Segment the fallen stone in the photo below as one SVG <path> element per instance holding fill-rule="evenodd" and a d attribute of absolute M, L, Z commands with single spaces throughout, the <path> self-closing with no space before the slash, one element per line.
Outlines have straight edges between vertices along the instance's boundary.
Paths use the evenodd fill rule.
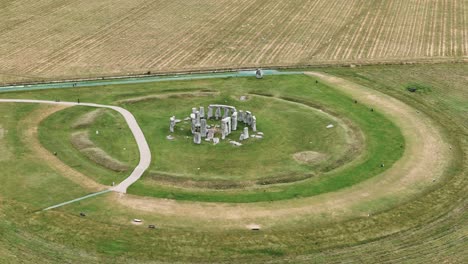
<path fill-rule="evenodd" d="M 213 139 L 213 144 L 216 145 L 220 142 L 220 139 L 216 137 L 214 138 Z"/>
<path fill-rule="evenodd" d="M 165 138 L 167 138 L 167 140 L 174 140 L 175 138 L 171 135 L 169 135 Z"/>
<path fill-rule="evenodd" d="M 230 145 L 231 144 L 234 146 L 242 146 L 242 144 L 238 142 L 234 141 L 230 141 Z"/>
<path fill-rule="evenodd" d="M 328 129 L 329 129 L 334 127 L 335 126 L 331 124 L 326 127 Z"/>

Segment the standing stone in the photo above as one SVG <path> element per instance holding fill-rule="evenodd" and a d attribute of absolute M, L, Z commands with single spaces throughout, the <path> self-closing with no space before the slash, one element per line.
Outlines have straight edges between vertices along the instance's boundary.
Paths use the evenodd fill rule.
<path fill-rule="evenodd" d="M 196 132 L 194 133 L 194 137 L 193 139 L 195 144 L 201 144 L 201 134 L 200 132 Z"/>
<path fill-rule="evenodd" d="M 219 107 L 216 108 L 215 117 L 217 121 L 221 116 L 221 108 Z"/>
<path fill-rule="evenodd" d="M 223 118 L 225 118 L 229 116 L 230 114 L 230 109 L 228 108 L 224 108 L 224 113 Z"/>
<path fill-rule="evenodd" d="M 200 112 L 198 111 L 197 110 L 195 114 L 196 118 L 196 124 L 200 124 L 200 118 L 201 120 L 200 116 Z"/>
<path fill-rule="evenodd" d="M 245 126 L 243 135 L 244 139 L 248 139 L 249 137 L 249 131 L 247 126 L 246 128 Z"/>
<path fill-rule="evenodd" d="M 246 115 L 244 117 L 244 123 L 245 123 L 250 126 L 252 122 L 252 113 L 250 111 L 246 111 Z"/>
<path fill-rule="evenodd" d="M 205 118 L 205 110 L 203 106 L 200 106 L 199 110 L 200 114 L 201 119 L 202 118 Z"/>
<path fill-rule="evenodd" d="M 257 131 L 256 124 L 256 117 L 254 116 L 252 116 L 252 125 L 251 125 L 253 132 L 256 132 Z"/>
<path fill-rule="evenodd" d="M 227 118 L 222 119 L 222 124 L 221 128 L 224 134 L 224 136 L 228 136 L 231 132 L 231 118 L 229 117 L 225 117 Z M 224 139 L 224 138 L 225 137 L 221 138 Z"/>
<path fill-rule="evenodd" d="M 227 119 L 228 123 L 228 128 L 227 126 L 228 130 L 228 135 L 232 133 L 232 118 L 230 117 L 225 118 Z"/>
<path fill-rule="evenodd" d="M 209 119 L 213 117 L 213 109 L 210 105 L 208 108 L 207 120 L 208 119 Z"/>
<path fill-rule="evenodd" d="M 190 116 L 191 120 L 191 129 L 192 135 L 195 131 L 196 127 L 196 117 L 194 113 L 193 112 Z"/>
<path fill-rule="evenodd" d="M 207 133 L 207 123 L 206 119 L 201 119 L 201 129 L 200 127 L 201 137 L 204 138 L 205 138 Z"/>
<path fill-rule="evenodd" d="M 192 112 L 194 115 L 197 111 L 197 108 L 192 108 Z"/>
<path fill-rule="evenodd" d="M 235 131 L 237 130 L 237 125 L 238 113 L 236 112 L 234 112 L 231 118 L 232 122 L 232 130 Z"/>
<path fill-rule="evenodd" d="M 170 119 L 170 132 L 173 133 L 174 133 L 174 128 L 176 124 L 176 121 L 175 116 L 172 116 Z"/>
<path fill-rule="evenodd" d="M 221 129 L 222 137 L 220 137 L 224 140 L 227 135 L 227 124 L 228 126 L 227 122 L 228 124 L 227 120 L 223 119 L 221 122 Z"/>
<path fill-rule="evenodd" d="M 243 110 L 239 110 L 238 115 L 238 121 L 240 122 L 244 122 L 244 111 Z"/>

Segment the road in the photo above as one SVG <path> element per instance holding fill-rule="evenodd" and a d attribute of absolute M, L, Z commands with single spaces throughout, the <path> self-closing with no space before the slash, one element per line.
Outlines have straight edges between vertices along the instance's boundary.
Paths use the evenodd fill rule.
<path fill-rule="evenodd" d="M 114 110 L 118 112 L 123 116 L 131 131 L 136 141 L 139 150 L 140 160 L 138 164 L 131 174 L 123 181 L 117 185 L 111 188 L 111 190 L 122 193 L 126 193 L 129 186 L 130 186 L 138 180 L 148 168 L 151 162 L 151 154 L 150 149 L 142 130 L 141 129 L 132 113 L 125 109 L 121 107 L 89 103 L 65 102 L 61 102 L 42 100 L 13 99 L 12 99 L 0 99 L 0 103 L 23 103 L 46 104 L 60 105 L 71 106 L 83 106 L 99 108 L 105 108 Z"/>

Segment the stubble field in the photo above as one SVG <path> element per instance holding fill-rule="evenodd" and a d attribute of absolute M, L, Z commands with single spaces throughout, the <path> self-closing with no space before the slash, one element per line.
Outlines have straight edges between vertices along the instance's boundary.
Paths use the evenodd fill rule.
<path fill-rule="evenodd" d="M 0 5 L 0 82 L 5 83 L 132 74 L 192 70 L 264 66 L 380 63 L 458 61 L 468 59 L 468 0 L 394 0 L 390 1 L 348 0 L 306 0 L 290 1 L 242 0 L 236 1 L 182 0 L 166 1 L 162 0 L 110 1 L 33 0 L 10 1 L 1 0 Z"/>

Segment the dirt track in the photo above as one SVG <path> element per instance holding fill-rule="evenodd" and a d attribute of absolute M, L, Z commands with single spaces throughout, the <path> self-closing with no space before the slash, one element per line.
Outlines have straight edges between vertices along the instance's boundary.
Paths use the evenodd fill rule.
<path fill-rule="evenodd" d="M 241 224 L 247 221 L 255 220 L 263 226 L 271 225 L 283 216 L 300 215 L 308 215 L 328 219 L 335 219 L 347 217 L 363 216 L 373 212 L 355 209 L 364 203 L 371 203 L 378 204 L 383 199 L 390 198 L 397 202 L 404 201 L 421 192 L 424 188 L 433 184 L 433 180 L 439 180 L 450 160 L 449 146 L 444 140 L 439 130 L 428 117 L 409 106 L 391 97 L 381 93 L 336 77 L 317 73 L 306 73 L 311 76 L 318 77 L 323 81 L 357 99 L 360 103 L 368 105 L 385 114 L 400 127 L 406 141 L 406 150 L 403 157 L 392 167 L 380 175 L 362 183 L 340 191 L 307 198 L 269 203 L 235 204 L 185 202 L 128 195 L 114 197 L 122 204 L 133 208 L 165 215 L 187 217 Z"/>

